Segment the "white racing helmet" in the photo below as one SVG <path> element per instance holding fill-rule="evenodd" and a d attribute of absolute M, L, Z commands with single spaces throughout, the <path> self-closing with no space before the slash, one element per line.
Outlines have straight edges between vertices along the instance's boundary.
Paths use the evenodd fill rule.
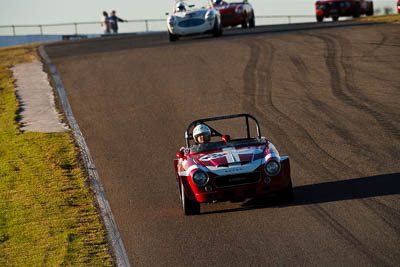
<path fill-rule="evenodd" d="M 197 137 L 200 135 L 202 135 L 208 139 L 211 137 L 211 131 L 209 127 L 203 124 L 200 124 L 196 126 L 193 131 L 193 137 L 196 143 L 198 143 Z"/>

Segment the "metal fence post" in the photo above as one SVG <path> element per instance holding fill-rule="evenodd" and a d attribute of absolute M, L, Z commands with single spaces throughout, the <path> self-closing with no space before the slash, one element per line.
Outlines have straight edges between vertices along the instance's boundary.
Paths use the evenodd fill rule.
<path fill-rule="evenodd" d="M 146 32 L 150 31 L 149 30 L 148 25 L 148 20 L 145 20 Z"/>
<path fill-rule="evenodd" d="M 40 30 L 40 34 L 43 35 L 43 32 L 42 25 L 39 25 Z"/>
<path fill-rule="evenodd" d="M 78 34 L 77 23 L 74 23 L 75 27 L 75 35 L 77 35 Z"/>
<path fill-rule="evenodd" d="M 291 16 L 288 16 L 288 23 L 291 24 Z"/>
<path fill-rule="evenodd" d="M 13 35 L 14 36 L 16 36 L 15 27 L 15 25 L 10 26 L 12 27 Z"/>

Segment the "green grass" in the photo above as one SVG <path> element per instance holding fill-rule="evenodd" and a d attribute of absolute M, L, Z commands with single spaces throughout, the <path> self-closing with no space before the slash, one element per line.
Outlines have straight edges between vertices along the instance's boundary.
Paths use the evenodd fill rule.
<path fill-rule="evenodd" d="M 21 132 L 16 121 L 18 109 L 19 109 L 10 67 L 16 64 L 32 61 L 36 56 L 36 47 L 32 45 L 0 49 L 0 266 L 112 266 L 113 262 L 106 239 L 105 232 L 101 223 L 98 212 L 94 206 L 91 192 L 87 185 L 87 181 L 77 159 L 78 151 L 75 146 L 70 132 L 64 133 L 43 133 Z"/>
<path fill-rule="evenodd" d="M 400 23 L 400 14 L 394 14 L 390 15 L 382 15 L 380 16 L 362 17 L 358 19 L 361 21 L 380 22 L 393 23 L 397 24 Z"/>

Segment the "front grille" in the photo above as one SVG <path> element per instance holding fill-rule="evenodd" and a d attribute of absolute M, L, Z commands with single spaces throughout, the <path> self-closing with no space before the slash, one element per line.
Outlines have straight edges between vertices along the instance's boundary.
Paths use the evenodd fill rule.
<path fill-rule="evenodd" d="M 201 25 L 205 23 L 205 21 L 204 19 L 196 18 L 195 19 L 191 19 L 182 21 L 178 23 L 179 27 L 184 27 L 182 28 L 189 27 L 193 27 Z"/>
<path fill-rule="evenodd" d="M 228 187 L 242 185 L 257 183 L 260 181 L 260 173 L 258 172 L 253 172 L 251 173 L 247 173 L 235 175 L 220 176 L 213 179 L 216 186 L 217 187 Z"/>

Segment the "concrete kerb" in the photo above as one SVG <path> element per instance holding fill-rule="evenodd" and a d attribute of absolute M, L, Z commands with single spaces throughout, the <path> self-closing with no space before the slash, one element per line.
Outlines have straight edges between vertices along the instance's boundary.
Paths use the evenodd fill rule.
<path fill-rule="evenodd" d="M 63 85 L 58 73 L 44 49 L 45 45 L 41 45 L 38 50 L 41 57 L 45 61 L 54 80 L 64 112 L 70 126 L 73 131 L 75 139 L 79 146 L 84 160 L 85 167 L 88 173 L 90 181 L 93 187 L 97 202 L 110 239 L 113 252 L 117 262 L 117 266 L 126 267 L 131 267 L 121 238 L 114 219 L 110 206 L 106 197 L 96 168 L 84 138 L 76 121 L 73 115 L 72 110 L 67 99 Z"/>

